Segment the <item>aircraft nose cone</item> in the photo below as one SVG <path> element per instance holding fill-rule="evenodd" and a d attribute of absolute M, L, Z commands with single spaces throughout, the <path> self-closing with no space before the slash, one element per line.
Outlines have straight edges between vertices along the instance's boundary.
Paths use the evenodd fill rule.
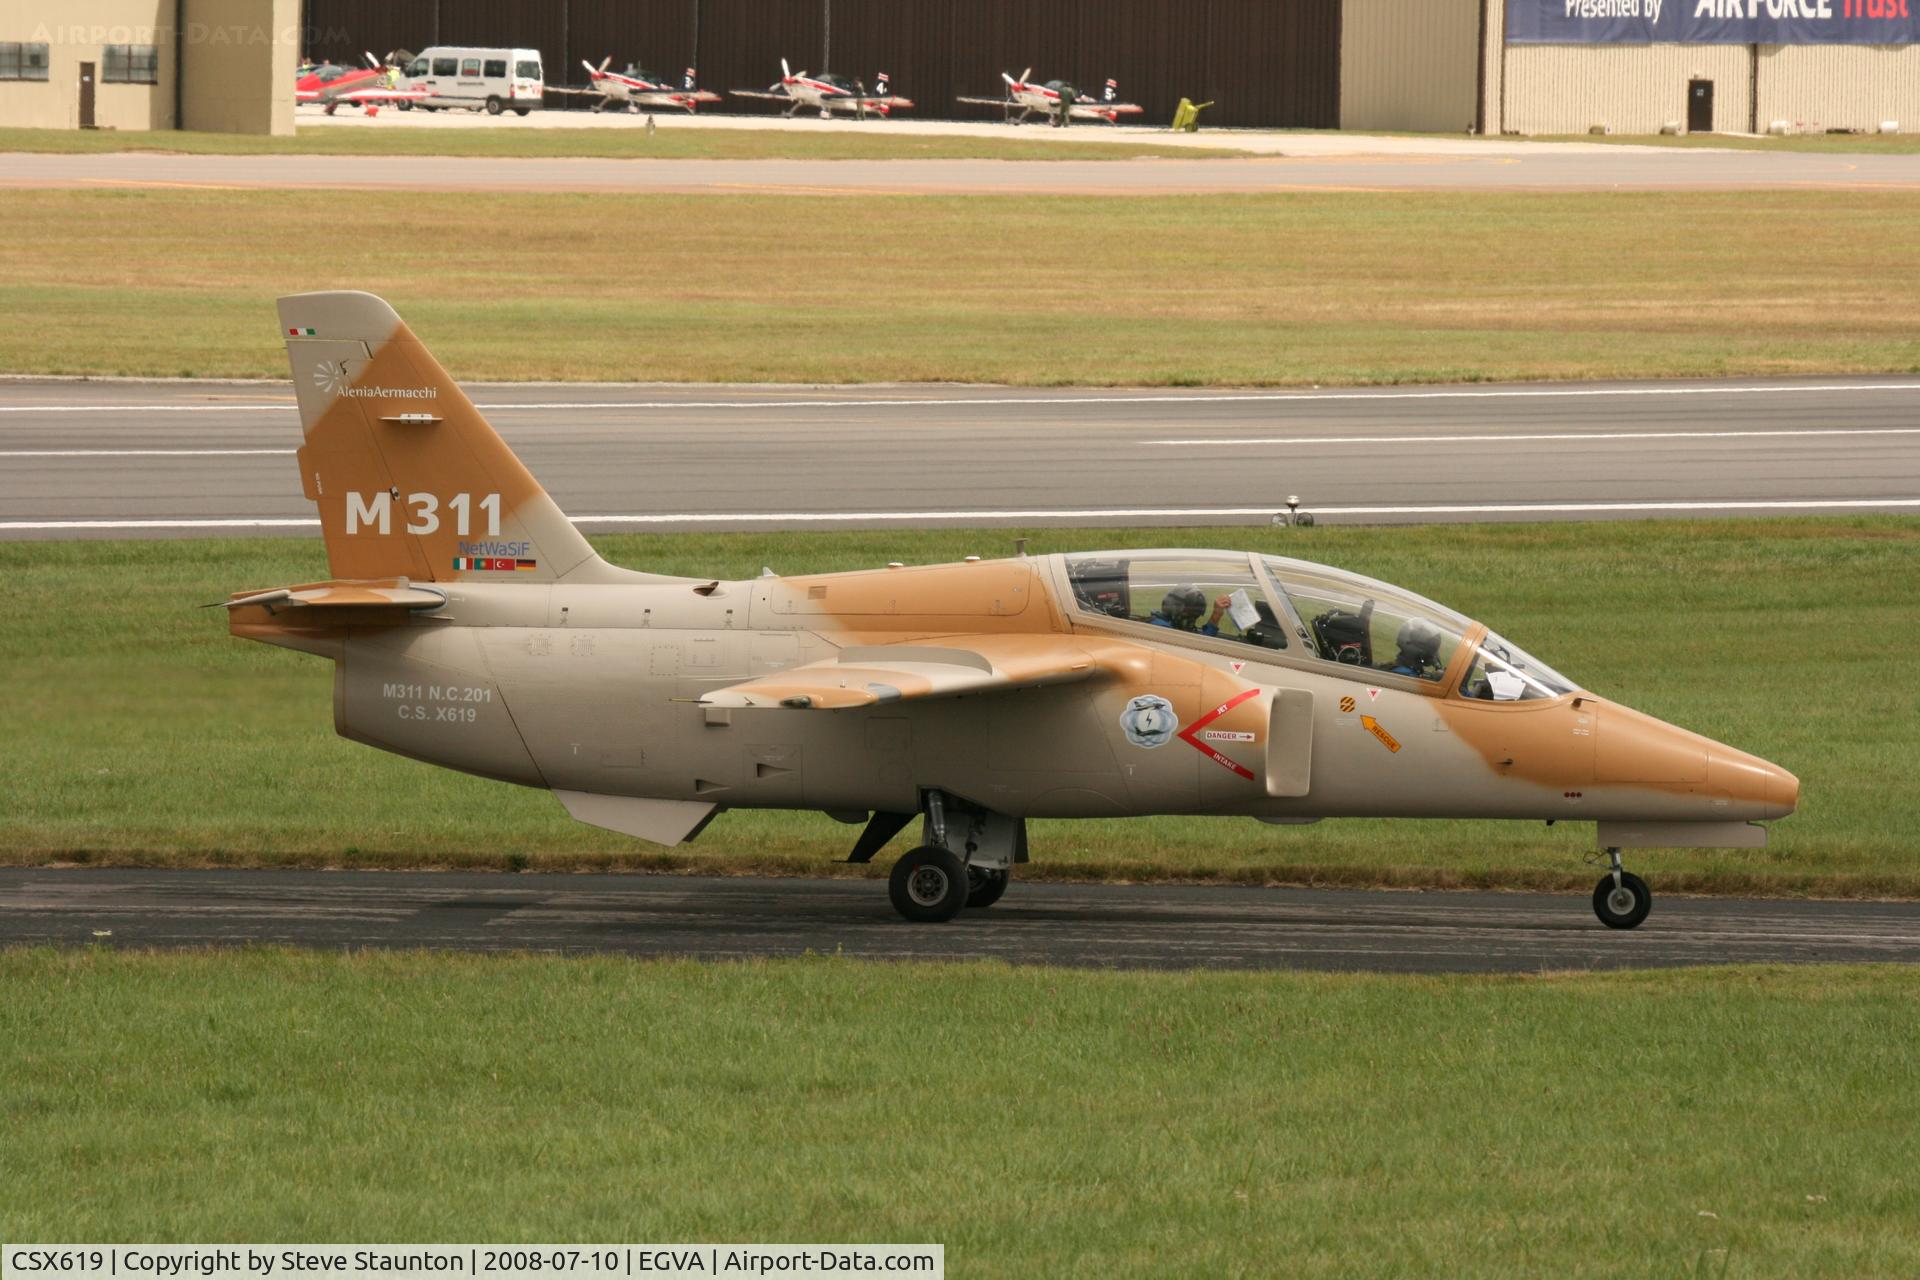
<path fill-rule="evenodd" d="M 1799 780 L 1794 774 L 1769 761 L 1717 744 L 1709 752 L 1710 789 L 1727 796 L 1744 817 L 1766 820 L 1786 817 L 1794 812 L 1798 802 Z"/>
<path fill-rule="evenodd" d="M 1796 811 L 1799 796 L 1800 782 L 1796 775 L 1776 765 L 1769 765 L 1770 775 L 1767 794 L 1769 803 L 1779 809 L 1777 816 L 1784 817 Z"/>

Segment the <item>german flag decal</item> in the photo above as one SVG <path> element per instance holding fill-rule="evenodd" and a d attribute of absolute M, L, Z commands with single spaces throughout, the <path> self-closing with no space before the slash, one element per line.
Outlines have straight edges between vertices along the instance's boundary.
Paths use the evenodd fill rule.
<path fill-rule="evenodd" d="M 537 568 L 537 560 L 500 557 L 454 557 L 451 566 L 458 571 L 508 571 L 533 570 Z"/>

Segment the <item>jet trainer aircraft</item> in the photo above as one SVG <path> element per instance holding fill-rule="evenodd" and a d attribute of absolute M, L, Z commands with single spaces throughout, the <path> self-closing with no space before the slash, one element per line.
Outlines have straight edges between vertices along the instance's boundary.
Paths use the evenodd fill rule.
<path fill-rule="evenodd" d="M 907 919 L 934 922 L 995 902 L 1028 854 L 1027 818 L 1231 814 L 1280 825 L 1353 815 L 1595 821 L 1612 866 L 1592 895 L 1598 918 L 1615 929 L 1639 925 L 1652 903 L 1647 885 L 1620 864 L 1624 846 L 1755 847 L 1797 805 L 1798 779 L 1780 767 L 1590 693 L 1481 624 L 1404 589 L 1324 565 L 1257 553 L 1193 550 L 1095 552 L 731 581 L 624 570 L 601 559 L 387 303 L 367 293 L 325 291 L 279 300 L 305 440 L 297 455 L 302 487 L 318 508 L 331 579 L 238 593 L 225 602 L 232 634 L 332 659 L 336 731 L 378 748 L 486 777 L 552 790 L 574 818 L 669 846 L 692 838 L 726 808 L 814 809 L 863 828 L 849 860 L 867 862 L 917 818 L 919 839 L 891 868 L 890 899 Z"/>
<path fill-rule="evenodd" d="M 782 58 L 782 80 L 766 90 L 731 90 L 732 96 L 792 102 L 785 114 L 791 117 L 804 108 L 817 109 L 823 120 L 837 111 L 864 116 L 870 114 L 886 118 L 893 109 L 913 108 L 912 100 L 891 94 L 887 72 L 878 73 L 873 93 L 866 92 L 864 86 L 844 75 L 829 72 L 814 76 L 804 71 L 792 73 L 787 60 Z"/>
<path fill-rule="evenodd" d="M 1009 124 L 1022 124 L 1038 112 L 1054 127 L 1064 126 L 1072 119 L 1103 120 L 1115 124 L 1121 116 L 1142 114 L 1140 105 L 1118 101 L 1116 79 L 1107 78 L 1101 97 L 1096 99 L 1063 80 L 1049 80 L 1042 84 L 1032 83 L 1030 67 L 1017 79 L 1003 72 L 1006 89 L 1003 98 L 958 97 L 959 103 L 1003 107 Z"/>
<path fill-rule="evenodd" d="M 591 108 L 596 113 L 613 104 L 624 105 L 629 112 L 655 107 L 670 107 L 682 109 L 692 115 L 698 106 L 723 101 L 719 94 L 697 88 L 694 68 L 685 69 L 680 87 L 673 86 L 664 78 L 631 64 L 624 73 L 611 72 L 607 69 L 611 59 L 610 55 L 597 67 L 583 59 L 582 64 L 589 76 L 590 89 L 576 89 L 547 86 L 546 92 L 597 95 L 602 99 Z"/>

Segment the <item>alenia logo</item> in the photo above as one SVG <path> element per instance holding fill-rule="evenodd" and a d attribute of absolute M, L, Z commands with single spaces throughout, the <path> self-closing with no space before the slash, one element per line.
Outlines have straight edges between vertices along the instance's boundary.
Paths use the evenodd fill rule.
<path fill-rule="evenodd" d="M 348 397 L 375 397 L 433 399 L 437 399 L 437 388 L 431 387 L 409 388 L 397 388 L 378 386 L 357 387 L 349 386 L 340 390 L 338 394 Z"/>
<path fill-rule="evenodd" d="M 316 366 L 312 375 L 313 383 L 326 394 L 357 398 L 373 397 L 390 398 L 437 399 L 438 391 L 436 387 L 401 388 L 381 386 L 358 387 L 351 385 L 351 375 L 346 361 L 325 360 Z"/>

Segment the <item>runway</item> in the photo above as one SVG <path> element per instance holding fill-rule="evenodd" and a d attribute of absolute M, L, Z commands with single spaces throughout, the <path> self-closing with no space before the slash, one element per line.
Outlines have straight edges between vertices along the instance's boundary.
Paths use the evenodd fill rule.
<path fill-rule="evenodd" d="M 402 948 L 473 951 L 607 952 L 716 959 L 826 955 L 888 960 L 994 960 L 1091 968 L 1356 970 L 1394 972 L 1512 972 L 1660 967 L 1729 963 L 1920 962 L 1920 904 L 1658 897 L 1650 921 L 1630 934 L 1606 930 L 1593 918 L 1584 895 L 1401 893 L 1175 886 L 1089 886 L 1015 882 L 1001 903 L 944 925 L 910 925 L 893 914 L 881 881 L 614 875 L 522 875 L 245 871 L 142 871 L 97 868 L 0 870 L 0 943 L 170 947 L 280 944 L 331 949 Z"/>
<path fill-rule="evenodd" d="M 650 194 L 800 194 L 865 197 L 887 194 L 1056 195 L 1168 195 L 1353 190 L 1595 191 L 1599 190 L 1920 189 L 1920 156 L 1895 154 L 1734 151 L 1641 147 L 1571 150 L 1543 147 L 1537 152 L 1342 154 L 1036 161 L 980 160 L 722 160 L 407 156 L 207 155 L 132 152 L 88 154 L 0 154 L 0 188 L 198 187 L 216 189 L 454 190 Z"/>
<path fill-rule="evenodd" d="M 1920 510 L 1920 378 L 1846 378 L 1273 391 L 1152 391 L 925 386 L 844 388 L 472 385 L 471 395 L 567 513 L 588 531 L 1263 524 L 1294 494 L 1323 523 L 1600 519 L 1651 516 Z M 280 384 L 0 381 L 0 538 L 211 536 L 317 532 L 313 508 L 301 495 L 293 454 L 302 439 L 290 389 Z"/>

